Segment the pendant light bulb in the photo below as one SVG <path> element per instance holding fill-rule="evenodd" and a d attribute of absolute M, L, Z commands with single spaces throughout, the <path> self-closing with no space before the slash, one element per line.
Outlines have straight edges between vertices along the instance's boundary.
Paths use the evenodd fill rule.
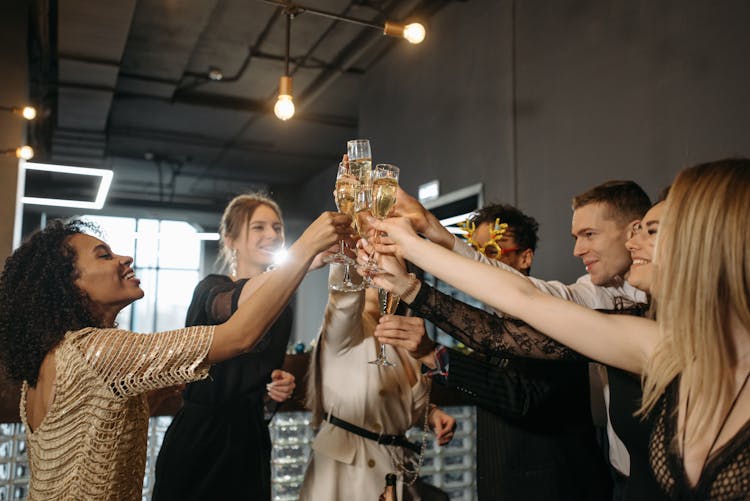
<path fill-rule="evenodd" d="M 404 29 L 403 36 L 407 41 L 413 44 L 418 44 L 424 41 L 426 35 L 426 31 L 423 25 L 419 23 L 411 23 L 406 25 Z"/>
<path fill-rule="evenodd" d="M 413 44 L 419 44 L 425 39 L 426 31 L 423 25 L 419 23 L 412 23 L 405 25 L 398 23 L 386 21 L 384 27 L 383 34 L 391 37 L 402 38 Z"/>
<path fill-rule="evenodd" d="M 33 158 L 34 154 L 33 148 L 27 145 L 15 149 L 15 153 L 17 158 L 25 160 L 29 160 Z"/>
<path fill-rule="evenodd" d="M 283 76 L 280 78 L 279 93 L 278 98 L 274 108 L 274 112 L 277 117 L 282 120 L 285 121 L 289 119 L 294 115 L 295 111 L 292 94 L 292 78 L 289 76 Z"/>
<path fill-rule="evenodd" d="M 25 119 L 30 121 L 36 118 L 37 114 L 37 112 L 35 108 L 31 106 L 24 106 L 20 111 L 21 116 Z"/>

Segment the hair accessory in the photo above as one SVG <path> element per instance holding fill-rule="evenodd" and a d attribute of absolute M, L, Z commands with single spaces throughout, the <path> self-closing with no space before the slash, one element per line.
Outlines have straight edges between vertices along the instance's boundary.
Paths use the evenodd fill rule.
<path fill-rule="evenodd" d="M 490 230 L 490 240 L 481 247 L 474 239 L 474 234 L 476 230 L 476 225 L 474 221 L 467 220 L 458 225 L 465 234 L 465 238 L 468 244 L 472 246 L 474 249 L 488 257 L 494 258 L 498 258 L 503 254 L 503 249 L 498 243 L 502 238 L 508 227 L 508 223 L 500 223 L 500 219 L 496 218 L 493 226 Z M 507 252 L 518 249 L 507 249 Z M 490 255 L 487 254 L 488 247 L 490 250 Z"/>

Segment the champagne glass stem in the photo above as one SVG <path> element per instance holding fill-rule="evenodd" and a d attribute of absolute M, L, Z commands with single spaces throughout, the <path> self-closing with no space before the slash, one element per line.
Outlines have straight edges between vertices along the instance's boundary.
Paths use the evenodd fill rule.
<path fill-rule="evenodd" d="M 381 315 L 395 313 L 400 300 L 399 296 L 390 292 L 385 291 L 384 289 L 379 289 L 379 295 L 380 309 Z M 376 359 L 368 363 L 384 367 L 395 367 L 396 364 L 387 359 L 386 350 L 386 345 L 382 343 L 380 345 L 380 351 Z"/>

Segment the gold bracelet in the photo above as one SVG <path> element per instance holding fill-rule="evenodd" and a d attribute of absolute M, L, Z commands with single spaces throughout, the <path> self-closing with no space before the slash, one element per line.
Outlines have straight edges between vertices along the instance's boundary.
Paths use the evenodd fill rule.
<path fill-rule="evenodd" d="M 413 293 L 415 289 L 419 286 L 420 282 L 414 273 L 409 273 L 409 283 L 405 290 L 398 294 L 399 298 L 404 298 L 408 296 Z"/>

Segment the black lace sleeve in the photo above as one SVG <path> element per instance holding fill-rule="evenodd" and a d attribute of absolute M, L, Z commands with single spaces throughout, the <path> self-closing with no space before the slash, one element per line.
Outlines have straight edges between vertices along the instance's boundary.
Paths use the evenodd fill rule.
<path fill-rule="evenodd" d="M 497 315 L 469 305 L 447 295 L 422 282 L 421 288 L 415 299 L 409 306 L 415 314 L 428 320 L 457 340 L 481 354 L 506 358 L 516 357 L 564 360 L 585 360 L 583 356 L 541 333 L 520 320 L 511 318 L 502 318 Z"/>
<path fill-rule="evenodd" d="M 186 319 L 186 326 L 203 325 L 217 325 L 224 322 L 236 311 L 238 299 L 246 280 L 245 279 L 234 282 L 228 277 L 221 275 L 208 275 L 196 286 Z"/>

